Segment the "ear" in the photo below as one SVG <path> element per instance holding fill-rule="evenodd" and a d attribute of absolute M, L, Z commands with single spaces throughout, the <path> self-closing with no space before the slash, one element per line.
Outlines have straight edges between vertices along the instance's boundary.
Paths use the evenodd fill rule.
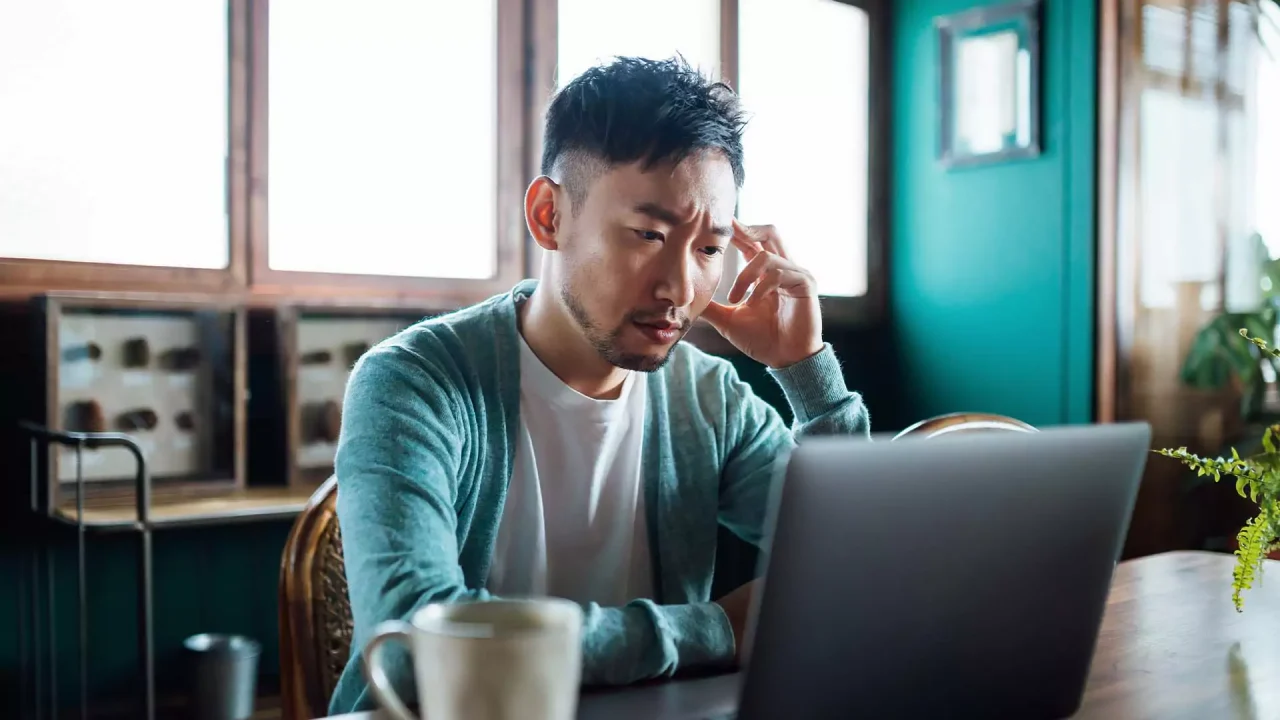
<path fill-rule="evenodd" d="M 536 243 L 545 250 L 552 251 L 558 250 L 558 236 L 561 214 L 564 209 L 559 205 L 564 195 L 561 187 L 547 176 L 543 175 L 536 178 L 527 189 L 525 199 L 525 217 L 528 229 Z"/>

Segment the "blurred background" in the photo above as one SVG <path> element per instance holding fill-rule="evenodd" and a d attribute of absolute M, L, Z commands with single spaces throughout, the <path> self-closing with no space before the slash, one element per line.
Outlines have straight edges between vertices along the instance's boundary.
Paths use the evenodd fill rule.
<path fill-rule="evenodd" d="M 1038 426 L 1137 419 L 1153 422 L 1157 444 L 1214 455 L 1259 445 L 1263 427 L 1280 420 L 1276 368 L 1236 332 L 1242 327 L 1275 344 L 1280 277 L 1280 6 L 1273 0 L 1046 0 L 1024 3 L 924 0 L 0 0 L 0 516 L 0 618 L 16 618 L 0 635 L 0 716 L 28 711 L 29 689 L 67 713 L 81 700 L 81 675 L 94 717 L 127 717 L 139 680 L 140 592 L 152 594 L 157 687 L 162 709 L 183 703 L 182 640 L 198 632 L 240 633 L 260 641 L 258 717 L 277 717 L 280 553 L 297 512 L 328 473 L 348 355 L 423 316 L 462 307 L 537 274 L 540 259 L 523 226 L 521 195 L 538 170 L 542 111 L 554 90 L 587 67 L 616 55 L 680 56 L 739 91 L 750 117 L 739 217 L 777 226 L 798 260 L 818 275 L 827 337 L 843 360 L 849 386 L 864 393 L 878 432 L 951 411 L 998 413 Z M 1249 509 L 1230 487 L 1198 481 L 1176 462 L 1151 459 L 1125 549 L 1127 558 L 1181 547 L 1227 551 Z M 139 522 L 132 461 L 120 448 L 84 451 L 84 495 L 77 503 L 73 449 L 35 452 L 21 420 L 52 430 L 135 429 L 155 470 L 150 521 Z M 203 359 L 190 380 L 167 375 L 173 398 L 117 396 L 162 382 L 149 374 L 108 371 L 113 343 L 142 338 L 158 349 L 178 341 L 164 333 L 181 331 Z M 689 340 L 730 358 L 763 397 L 787 409 L 765 372 L 700 327 Z M 193 402 L 195 435 L 170 437 L 143 409 Z M 120 318 L 176 317 L 187 330 L 129 329 Z"/>

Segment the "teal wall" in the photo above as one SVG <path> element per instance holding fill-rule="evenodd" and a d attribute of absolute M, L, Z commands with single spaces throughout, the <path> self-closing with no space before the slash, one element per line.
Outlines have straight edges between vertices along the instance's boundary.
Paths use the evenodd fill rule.
<path fill-rule="evenodd" d="M 970 0 L 897 0 L 893 5 L 895 98 L 892 239 L 889 255 L 891 324 L 899 354 L 903 401 L 918 418 L 949 411 L 986 411 L 1010 415 L 1038 425 L 1089 422 L 1093 412 L 1095 191 L 1097 7 L 1088 0 L 1044 0 L 1042 155 L 1036 159 L 948 171 L 937 162 L 938 85 L 935 17 L 987 4 Z"/>
<path fill-rule="evenodd" d="M 267 676 L 278 674 L 277 583 L 281 552 L 291 524 L 283 521 L 241 525 L 156 531 L 154 538 L 155 615 L 154 623 L 157 652 L 157 677 L 163 690 L 183 685 L 181 645 L 184 637 L 201 632 L 243 633 L 263 642 L 261 668 Z M 137 615 L 135 597 L 137 584 L 136 535 L 89 536 L 87 547 L 87 584 L 90 598 L 88 668 L 91 699 L 97 703 L 132 700 L 135 689 Z M 61 707 L 68 708 L 78 700 L 75 545 L 73 531 L 59 532 L 52 542 L 54 558 L 57 671 Z M 0 630 L 0 717 L 17 717 L 18 694 L 18 595 L 28 556 L 25 548 L 11 545 L 0 550 L 0 616 L 5 624 Z"/>

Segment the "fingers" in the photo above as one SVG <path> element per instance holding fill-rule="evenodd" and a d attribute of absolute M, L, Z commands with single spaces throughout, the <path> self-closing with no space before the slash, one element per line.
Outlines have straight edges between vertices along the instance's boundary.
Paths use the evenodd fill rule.
<path fill-rule="evenodd" d="M 706 320 L 719 332 L 723 333 L 725 325 L 729 322 L 733 312 L 733 308 L 715 301 L 712 301 L 704 310 L 701 317 Z"/>
<path fill-rule="evenodd" d="M 812 296 L 814 287 L 811 276 L 806 272 L 793 266 L 772 266 L 765 272 L 763 277 L 753 290 L 748 303 L 758 298 L 763 298 L 774 292 L 796 298 Z"/>
<path fill-rule="evenodd" d="M 738 304 L 750 291 L 751 299 L 763 297 L 772 291 L 781 291 L 792 297 L 808 297 L 814 293 L 814 282 L 811 275 L 788 260 L 770 252 L 764 250 L 751 260 L 738 276 L 726 299 L 732 304 Z"/>
<path fill-rule="evenodd" d="M 750 287 L 761 279 L 769 268 L 781 259 L 775 255 L 762 251 L 755 255 L 742 270 L 737 277 L 727 296 L 728 301 L 732 304 L 740 302 L 746 295 Z"/>
<path fill-rule="evenodd" d="M 741 250 L 744 244 L 764 250 L 789 259 L 788 254 L 775 227 L 771 225 L 746 226 L 735 219 L 733 225 L 734 229 L 735 245 Z M 754 252 L 746 256 L 749 261 L 754 256 Z M 742 239 L 738 240 L 740 234 Z M 743 250 L 745 256 L 747 251 Z"/>
<path fill-rule="evenodd" d="M 749 235 L 749 228 L 735 219 L 733 221 L 733 234 L 731 237 L 731 243 L 741 252 L 747 261 L 751 261 L 763 250 L 763 246 Z"/>

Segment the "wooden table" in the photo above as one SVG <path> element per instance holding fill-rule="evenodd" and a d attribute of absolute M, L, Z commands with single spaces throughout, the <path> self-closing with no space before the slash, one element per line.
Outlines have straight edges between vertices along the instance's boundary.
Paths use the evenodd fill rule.
<path fill-rule="evenodd" d="M 1172 552 L 1124 562 L 1117 566 L 1079 718 L 1095 719 L 1252 720 L 1280 718 L 1280 578 L 1271 578 L 1245 595 L 1245 612 L 1236 613 L 1229 597 L 1234 556 L 1202 552 Z M 583 695 L 579 720 L 707 717 L 732 706 L 738 685 L 737 674 Z M 383 720 L 381 713 L 361 713 L 339 716 L 344 720 Z M 1280 562 L 1268 561 L 1269 575 L 1280 573 Z"/>
<path fill-rule="evenodd" d="M 1244 594 L 1244 613 L 1236 613 L 1230 601 L 1230 588 L 1235 556 L 1201 552 L 1175 552 L 1121 563 L 1115 574 L 1079 718 L 1164 718 L 1191 719 L 1280 718 L 1280 585 L 1274 576 Z M 1268 575 L 1280 576 L 1280 562 L 1268 561 Z"/>

